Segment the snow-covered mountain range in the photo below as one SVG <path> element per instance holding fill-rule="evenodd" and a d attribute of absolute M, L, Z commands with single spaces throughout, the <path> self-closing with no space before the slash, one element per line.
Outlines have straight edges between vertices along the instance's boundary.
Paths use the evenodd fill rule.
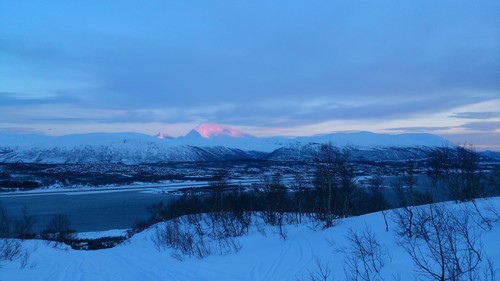
<path fill-rule="evenodd" d="M 450 142 L 440 137 L 430 134 L 401 134 L 397 135 L 377 134 L 368 132 L 342 133 L 305 137 L 290 138 L 282 137 L 259 138 L 244 133 L 232 128 L 215 124 L 201 124 L 182 137 L 173 138 L 163 133 L 153 136 L 136 133 L 102 133 L 80 134 L 61 136 L 52 136 L 32 134 L 0 134 L 0 162 L 51 163 L 123 163 L 127 164 L 152 163 L 175 161 L 209 161 L 243 159 L 294 160 L 310 159 L 321 143 L 330 143 L 338 147 L 351 146 L 361 153 L 357 156 L 369 155 L 391 159 L 405 157 L 427 147 L 441 146 Z M 410 147 L 414 150 L 404 149 Z"/>

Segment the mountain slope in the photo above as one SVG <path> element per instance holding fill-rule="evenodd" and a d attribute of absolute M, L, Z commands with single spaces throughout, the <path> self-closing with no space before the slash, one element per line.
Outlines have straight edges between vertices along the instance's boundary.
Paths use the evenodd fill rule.
<path fill-rule="evenodd" d="M 432 147 L 426 146 L 420 146 L 398 147 L 390 146 L 392 147 L 375 147 L 368 149 L 362 149 L 354 147 L 349 147 L 349 156 L 351 160 L 360 161 L 395 161 L 412 159 L 413 160 L 422 160 L 427 158 L 429 153 L 432 149 Z M 316 159 L 321 143 L 310 143 L 305 145 L 301 145 L 297 144 L 277 149 L 265 157 L 266 160 L 277 161 L 311 161 Z"/>
<path fill-rule="evenodd" d="M 159 139 L 146 135 L 133 133 L 115 134 L 96 133 L 81 135 L 70 135 L 59 137 L 53 137 L 37 140 L 31 144 L 26 141 L 16 145 L 11 141 L 15 138 L 9 138 L 10 143 L 6 145 L 0 142 L 0 162 L 52 163 L 123 163 L 128 164 L 151 163 L 174 161 L 212 161 L 253 158 L 262 156 L 258 153 L 247 152 L 237 149 L 215 146 L 203 148 L 177 142 Z M 19 136 L 24 141 L 28 136 Z"/>
<path fill-rule="evenodd" d="M 429 134 L 403 134 L 399 135 L 377 134 L 368 132 L 340 133 L 308 137 L 288 138 L 283 137 L 261 138 L 251 136 L 229 127 L 212 124 L 201 124 L 185 136 L 177 138 L 160 138 L 164 135 L 150 136 L 137 133 L 100 133 L 68 135 L 59 137 L 39 135 L 5 134 L 0 134 L 0 162 L 59 163 L 124 163 L 128 164 L 151 163 L 174 161 L 218 161 L 240 159 L 297 160 L 306 160 L 311 159 L 321 143 L 328 143 L 341 147 L 348 146 L 359 152 L 357 158 L 376 158 L 380 160 L 389 159 L 396 160 L 416 156 L 421 157 L 423 149 L 417 150 L 416 147 L 429 147 L 440 146 L 448 143 L 445 139 Z M 414 149 L 401 149 L 410 147 Z"/>

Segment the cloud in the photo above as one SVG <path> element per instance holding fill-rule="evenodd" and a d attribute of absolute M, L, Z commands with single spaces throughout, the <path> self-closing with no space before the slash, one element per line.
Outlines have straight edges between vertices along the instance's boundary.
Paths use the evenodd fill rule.
<path fill-rule="evenodd" d="M 425 132 L 444 131 L 449 130 L 454 128 L 456 127 L 448 126 L 436 126 L 432 127 L 402 127 L 388 128 L 385 130 L 395 131 L 414 132 Z"/>
<path fill-rule="evenodd" d="M 439 135 L 457 144 L 472 144 L 476 148 L 480 150 L 493 150 L 500 151 L 500 145 L 498 141 L 499 137 L 499 133 L 487 132 L 476 132 L 472 133 L 462 133 L 458 134 L 454 133 L 442 133 Z"/>
<path fill-rule="evenodd" d="M 460 127 L 465 129 L 468 130 L 478 131 L 489 132 L 500 130 L 500 121 L 485 121 L 481 122 L 472 122 L 461 125 Z"/>
<path fill-rule="evenodd" d="M 26 65 L 31 71 L 53 79 L 87 79 L 93 87 L 82 89 L 77 95 L 90 106 L 97 107 L 102 103 L 115 108 L 139 107 L 146 108 L 161 105 L 165 107 L 194 107 L 223 102 L 236 103 L 249 100 L 260 100 L 265 103 L 269 97 L 304 99 L 331 96 L 342 99 L 346 97 L 360 100 L 377 96 L 383 99 L 401 99 L 411 96 L 423 96 L 454 92 L 458 89 L 498 89 L 498 61 L 490 59 L 500 51 L 497 42 L 485 33 L 499 31 L 488 24 L 490 17 L 474 18 L 469 12 L 481 12 L 484 8 L 472 7 L 451 10 L 445 5 L 432 3 L 434 11 L 430 15 L 425 7 L 431 3 L 370 6 L 360 10 L 357 5 L 332 1 L 331 3 L 302 5 L 298 3 L 283 5 L 261 2 L 253 4 L 208 5 L 201 3 L 198 10 L 188 4 L 135 7 L 133 12 L 127 5 L 120 7 L 123 15 L 94 13 L 91 22 L 83 11 L 95 10 L 90 4 L 81 6 L 81 13 L 70 5 L 64 5 L 78 21 L 65 22 L 66 15 L 56 18 L 44 18 L 47 12 L 43 7 L 32 16 L 43 17 L 44 26 L 56 26 L 56 31 L 46 30 L 38 35 L 22 30 L 17 36 L 3 41 L 2 51 L 16 63 Z M 144 15 L 149 14 L 150 21 L 145 21 L 139 26 L 125 20 L 129 13 L 145 20 Z M 413 21 L 425 9 L 426 21 Z M 111 10 L 113 5 L 103 5 L 102 10 Z M 446 12 L 438 16 L 439 10 Z M 394 7 L 398 12 L 390 12 Z M 488 44 L 486 49 L 481 43 Z"/>
<path fill-rule="evenodd" d="M 15 133 L 37 133 L 37 130 L 33 128 L 29 127 L 0 127 L 0 132 Z"/>
<path fill-rule="evenodd" d="M 330 98 L 310 99 L 303 102 L 299 100 L 280 100 L 273 98 L 269 100 L 255 101 L 250 101 L 246 103 L 222 103 L 206 104 L 201 106 L 165 107 L 121 108 L 105 103 L 95 108 L 83 106 L 78 103 L 62 103 L 55 108 L 51 107 L 51 99 L 38 103 L 34 101 L 25 102 L 24 110 L 18 111 L 14 109 L 0 113 L 4 120 L 25 120 L 33 123 L 48 122 L 76 123 L 89 122 L 112 123 L 148 123 L 152 122 L 175 123 L 190 123 L 211 122 L 237 125 L 271 127 L 302 126 L 334 120 L 353 120 L 370 122 L 374 120 L 383 121 L 410 118 L 442 112 L 472 101 L 466 98 L 458 99 L 437 96 L 432 98 L 420 99 L 395 100 L 390 104 L 383 101 L 366 101 L 361 104 L 350 102 L 343 102 Z"/>
<path fill-rule="evenodd" d="M 40 96 L 35 94 L 23 93 L 4 92 L 0 92 L 0 107 L 22 106 L 42 105 L 51 104 L 53 105 L 76 102 L 72 97 L 64 96 Z"/>
<path fill-rule="evenodd" d="M 340 98 L 333 97 L 311 98 L 304 100 L 285 99 L 281 100 L 273 98 L 269 100 L 255 101 L 242 104 L 235 104 L 233 109 L 214 113 L 209 121 L 230 124 L 249 125 L 259 124 L 259 126 L 298 126 L 314 124 L 334 120 L 341 120 L 348 121 L 353 120 L 369 122 L 374 120 L 385 121 L 398 119 L 415 118 L 448 111 L 456 107 L 482 101 L 481 97 L 460 96 L 456 95 L 436 95 L 417 98 L 391 99 L 389 103 L 386 98 L 368 97 L 364 100 L 353 101 L 349 98 L 345 101 Z"/>
<path fill-rule="evenodd" d="M 500 112 L 458 112 L 460 113 L 455 113 L 449 117 L 455 118 L 470 119 L 489 119 L 500 118 Z"/>

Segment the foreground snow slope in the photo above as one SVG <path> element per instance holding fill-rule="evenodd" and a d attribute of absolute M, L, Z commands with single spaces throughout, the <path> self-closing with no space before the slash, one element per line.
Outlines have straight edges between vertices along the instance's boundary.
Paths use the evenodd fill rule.
<path fill-rule="evenodd" d="M 382 278 L 392 281 L 394 276 L 400 276 L 402 280 L 415 280 L 412 262 L 402 248 L 397 246 L 392 231 L 386 232 L 382 213 L 375 213 L 344 220 L 338 225 L 326 230 L 314 230 L 309 226 L 287 226 L 288 239 L 284 242 L 276 233 L 276 228 L 265 227 L 266 236 L 255 230 L 239 240 L 243 247 L 239 253 L 222 256 L 211 256 L 204 259 L 188 258 L 182 262 L 172 258 L 169 251 L 157 252 L 151 240 L 152 230 L 146 231 L 135 236 L 126 243 L 111 249 L 95 251 L 75 251 L 65 247 L 56 249 L 41 241 L 26 241 L 25 248 L 34 249 L 26 269 L 20 269 L 20 261 L 4 262 L 0 271 L 0 281 L 19 280 L 93 280 L 266 280 L 294 280 L 301 279 L 308 280 L 308 273 L 317 271 L 317 260 L 330 268 L 334 280 L 344 280 L 343 262 L 345 257 L 336 250 L 348 244 L 346 237 L 351 229 L 360 231 L 366 227 L 371 228 L 378 240 L 389 252 L 382 270 Z M 485 253 L 494 261 L 497 269 L 500 263 L 500 247 L 497 240 L 500 235 L 500 223 L 496 222 L 492 230 L 481 230 Z M 500 197 L 486 200 L 479 200 L 479 206 L 488 202 L 500 209 Z M 460 206 L 451 203 L 446 203 L 455 208 Z"/>

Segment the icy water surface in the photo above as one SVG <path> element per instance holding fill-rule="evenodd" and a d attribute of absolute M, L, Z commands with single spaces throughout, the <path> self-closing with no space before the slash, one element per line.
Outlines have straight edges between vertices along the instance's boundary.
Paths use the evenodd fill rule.
<path fill-rule="evenodd" d="M 1 197 L 0 201 L 6 206 L 9 216 L 17 217 L 21 215 L 23 206 L 27 206 L 30 212 L 37 220 L 34 230 L 38 232 L 45 227 L 53 216 L 60 213 L 68 215 L 71 221 L 73 229 L 80 232 L 130 228 L 137 220 L 148 218 L 149 214 L 147 207 L 155 203 L 162 201 L 166 202 L 169 195 L 163 194 L 142 193 L 138 191 L 126 191 L 128 192 L 98 193 L 72 195 L 62 194 L 50 194 L 23 196 Z"/>

